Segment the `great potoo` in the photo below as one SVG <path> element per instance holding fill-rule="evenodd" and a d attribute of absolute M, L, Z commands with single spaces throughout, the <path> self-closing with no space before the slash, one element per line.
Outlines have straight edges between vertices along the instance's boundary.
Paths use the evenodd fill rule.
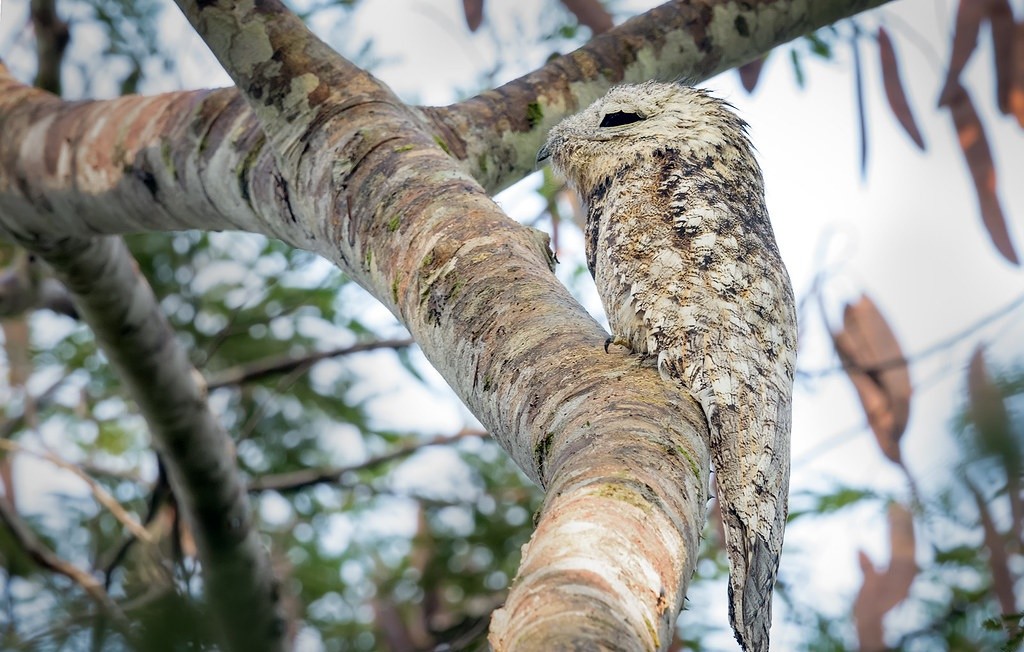
<path fill-rule="evenodd" d="M 614 339 L 637 355 L 654 357 L 662 378 L 694 396 L 706 415 L 731 570 L 729 584 L 730 621 L 742 649 L 753 652 L 768 651 L 772 592 L 778 566 L 787 511 L 792 391 L 797 335 L 794 299 L 788 275 L 779 254 L 765 204 L 762 176 L 743 123 L 726 103 L 682 84 L 652 82 L 615 87 L 590 107 L 555 126 L 537 159 L 551 158 L 554 167 L 578 193 L 586 210 L 585 240 L 588 265 L 607 313 Z"/>

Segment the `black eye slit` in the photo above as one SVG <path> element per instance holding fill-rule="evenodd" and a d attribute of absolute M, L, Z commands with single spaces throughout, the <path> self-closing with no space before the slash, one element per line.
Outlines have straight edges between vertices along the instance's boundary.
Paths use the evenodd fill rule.
<path fill-rule="evenodd" d="M 640 114 L 627 112 L 613 112 L 605 115 L 600 123 L 599 127 L 614 127 L 629 124 L 640 121 L 644 119 Z"/>

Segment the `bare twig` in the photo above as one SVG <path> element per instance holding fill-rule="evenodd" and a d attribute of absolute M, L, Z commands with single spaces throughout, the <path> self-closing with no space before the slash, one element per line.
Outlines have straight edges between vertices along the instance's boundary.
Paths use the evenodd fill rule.
<path fill-rule="evenodd" d="M 487 433 L 481 430 L 464 429 L 452 435 L 442 435 L 407 445 L 385 454 L 368 459 L 363 462 L 348 466 L 317 469 L 306 469 L 289 473 L 262 476 L 251 481 L 248 488 L 250 492 L 273 490 L 278 491 L 294 491 L 316 484 L 339 481 L 344 474 L 366 470 L 410 455 L 426 447 L 450 444 L 466 437 L 485 437 Z"/>
<path fill-rule="evenodd" d="M 32 403 L 38 408 L 43 406 L 48 403 L 56 392 L 64 383 L 71 374 L 65 374 L 59 378 L 43 391 L 33 397 L 26 397 L 25 401 L 25 405 Z M 26 423 L 27 412 L 23 409 L 21 413 L 8 419 L 0 424 L 0 439 L 7 440 Z"/>
<path fill-rule="evenodd" d="M 56 555 L 40 541 L 36 535 L 20 516 L 5 496 L 0 496 L 0 517 L 24 552 L 44 568 L 68 578 L 77 584 L 100 605 L 103 610 L 121 624 L 126 623 L 125 615 L 113 601 L 96 578 Z"/>
<path fill-rule="evenodd" d="M 275 393 L 269 393 L 263 397 L 252 411 L 244 425 L 240 429 L 237 436 L 237 441 L 241 441 L 249 438 L 268 410 L 275 397 Z M 305 374 L 312 363 L 304 363 L 294 368 L 276 383 L 273 392 L 283 395 Z"/>
<path fill-rule="evenodd" d="M 158 476 L 149 498 L 146 514 L 142 522 L 144 527 L 148 527 L 158 513 L 161 506 L 168 500 L 174 500 L 162 461 L 158 454 L 157 458 L 158 468 Z M 122 563 L 131 547 L 138 539 L 130 532 L 110 556 L 109 560 L 102 565 L 105 579 L 105 587 L 109 588 L 114 571 Z"/>
<path fill-rule="evenodd" d="M 300 368 L 307 368 L 320 360 L 362 352 L 388 348 L 395 349 L 411 346 L 415 342 L 410 338 L 404 338 L 360 343 L 355 345 L 297 355 L 283 355 L 257 361 L 253 363 L 232 367 L 221 372 L 207 381 L 209 391 L 227 386 L 237 385 L 258 380 L 271 375 L 287 373 Z"/>
<path fill-rule="evenodd" d="M 149 534 L 132 515 L 127 512 L 113 496 L 102 487 L 91 477 L 76 465 L 63 459 L 48 451 L 41 451 L 28 448 L 12 440 L 0 440 L 0 449 L 12 452 L 18 452 L 35 456 L 45 460 L 76 475 L 88 485 L 96 500 L 110 511 L 115 518 L 119 521 L 136 537 L 149 543 L 151 539 Z"/>

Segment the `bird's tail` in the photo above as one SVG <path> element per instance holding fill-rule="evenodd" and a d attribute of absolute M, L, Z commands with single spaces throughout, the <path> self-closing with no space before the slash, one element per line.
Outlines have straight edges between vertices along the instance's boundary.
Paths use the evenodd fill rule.
<path fill-rule="evenodd" d="M 772 551 L 768 543 L 753 533 L 748 532 L 739 516 L 723 505 L 722 515 L 726 536 L 726 544 L 730 567 L 729 586 L 729 617 L 736 638 L 744 652 L 767 652 L 769 648 L 769 630 L 771 623 L 771 599 L 778 566 L 778 555 Z M 724 505 L 720 498 L 719 504 Z"/>
<path fill-rule="evenodd" d="M 787 509 L 789 476 L 789 415 L 787 407 L 780 402 L 780 413 L 774 420 L 728 411 L 719 412 L 711 408 L 710 423 L 720 435 L 717 441 L 712 437 L 712 461 L 715 467 L 719 502 L 725 534 L 725 545 L 730 566 L 729 587 L 729 614 L 735 636 L 745 652 L 767 652 L 769 648 L 769 631 L 771 624 L 771 601 L 782 548 Z M 738 405 L 748 405 L 752 403 L 740 397 Z"/>

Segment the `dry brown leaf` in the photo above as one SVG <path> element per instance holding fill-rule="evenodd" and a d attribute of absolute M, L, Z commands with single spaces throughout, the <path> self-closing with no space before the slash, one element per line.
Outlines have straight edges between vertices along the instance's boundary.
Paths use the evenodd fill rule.
<path fill-rule="evenodd" d="M 906 508 L 896 502 L 889 505 L 888 518 L 890 533 L 890 562 L 885 570 L 878 570 L 864 551 L 858 553 L 859 563 L 864 575 L 863 583 L 853 606 L 853 610 L 859 642 L 859 649 L 863 652 L 874 652 L 885 650 L 883 620 L 884 615 L 907 597 L 917 571 L 915 556 L 915 544 L 912 515 Z"/>
<path fill-rule="evenodd" d="M 833 335 L 834 345 L 860 398 L 870 425 L 884 455 L 895 463 L 902 465 L 899 442 L 908 422 L 912 392 L 908 369 L 901 349 L 891 329 L 871 299 L 864 295 L 855 303 L 847 305 L 844 311 L 844 329 Z"/>
<path fill-rule="evenodd" d="M 562 0 L 562 4 L 574 15 L 579 23 L 589 28 L 594 35 L 604 33 L 613 27 L 612 17 L 599 0 Z"/>
<path fill-rule="evenodd" d="M 1010 417 L 999 389 L 993 382 L 986 366 L 982 347 L 979 345 L 972 356 L 968 371 L 968 387 L 970 414 L 979 439 L 979 446 L 985 453 L 996 455 L 1006 466 L 1007 476 L 1018 476 L 1021 470 L 1021 454 L 1012 431 Z"/>
<path fill-rule="evenodd" d="M 1004 215 L 997 194 L 997 179 L 991 151 L 982 124 L 968 93 L 959 83 L 955 83 L 950 95 L 948 104 L 961 147 L 975 186 L 983 222 L 996 249 L 1010 262 L 1019 265 L 1019 259 L 1011 241 Z"/>
<path fill-rule="evenodd" d="M 32 371 L 30 351 L 30 331 L 26 315 L 14 317 L 2 320 L 2 328 L 4 335 L 4 347 L 8 363 L 8 382 L 11 388 L 23 388 Z"/>
<path fill-rule="evenodd" d="M 971 483 L 966 482 L 975 499 L 984 533 L 984 544 L 988 551 L 988 560 L 993 582 L 993 590 L 999 602 L 1004 615 L 1016 613 L 1016 601 L 1013 588 L 1015 583 L 1015 579 L 1009 566 L 1007 552 L 1003 536 L 997 530 L 987 505 L 982 495 Z"/>
<path fill-rule="evenodd" d="M 959 85 L 959 76 L 976 47 L 981 22 L 985 16 L 987 0 L 960 0 L 956 17 L 951 57 L 944 88 L 940 95 L 939 106 L 947 105 L 951 100 L 955 87 Z"/>
<path fill-rule="evenodd" d="M 483 8 L 484 0 L 463 0 L 465 18 L 468 27 L 471 32 L 475 32 L 481 24 L 483 19 Z"/>
<path fill-rule="evenodd" d="M 970 417 L 974 424 L 980 450 L 997 458 L 1005 470 L 1007 481 L 1007 493 L 1011 509 L 1011 534 L 1016 540 L 1024 527 L 1024 506 L 1021 502 L 1020 489 L 1020 480 L 1022 469 L 1022 454 L 1012 428 L 1010 416 L 999 389 L 992 380 L 985 363 L 983 349 L 980 345 L 972 356 L 968 370 L 968 390 Z"/>
<path fill-rule="evenodd" d="M 1013 75 L 1014 59 L 1015 26 L 1012 9 L 1008 0 L 987 0 L 987 18 L 991 27 L 993 43 L 993 53 L 997 86 L 997 102 L 1000 110 L 1004 115 L 1009 113 L 1009 100 L 1010 86 Z"/>
<path fill-rule="evenodd" d="M 873 652 L 885 650 L 882 616 L 885 614 L 872 607 L 871 597 L 880 590 L 881 577 L 870 559 L 862 549 L 858 554 L 858 561 L 864 577 L 861 587 L 853 607 L 853 612 L 859 644 L 859 651 L 864 652 Z"/>
<path fill-rule="evenodd" d="M 886 96 L 891 109 L 901 125 L 914 142 L 921 150 L 925 150 L 925 144 L 910 107 L 901 79 L 896 54 L 891 40 L 884 28 L 880 27 L 877 34 L 878 40 L 883 81 Z"/>
<path fill-rule="evenodd" d="M 748 93 L 752 93 L 758 82 L 764 64 L 767 58 L 767 54 L 765 56 L 754 60 L 741 66 L 737 70 L 742 84 L 744 88 Z"/>
<path fill-rule="evenodd" d="M 886 572 L 887 581 L 884 599 L 881 604 L 887 612 L 909 596 L 909 592 L 917 571 L 915 552 L 915 539 L 912 513 L 900 503 L 891 503 L 888 510 L 891 556 L 889 566 Z"/>
<path fill-rule="evenodd" d="M 385 649 L 392 650 L 411 650 L 424 649 L 421 641 L 414 641 L 401 612 L 396 604 L 386 595 L 378 595 L 373 598 L 371 604 L 374 616 L 374 623 L 383 640 Z"/>
<path fill-rule="evenodd" d="M 1015 25 L 1013 56 L 1013 62 L 1007 100 L 1008 108 L 1016 118 L 1020 127 L 1024 129 L 1024 21 Z"/>

